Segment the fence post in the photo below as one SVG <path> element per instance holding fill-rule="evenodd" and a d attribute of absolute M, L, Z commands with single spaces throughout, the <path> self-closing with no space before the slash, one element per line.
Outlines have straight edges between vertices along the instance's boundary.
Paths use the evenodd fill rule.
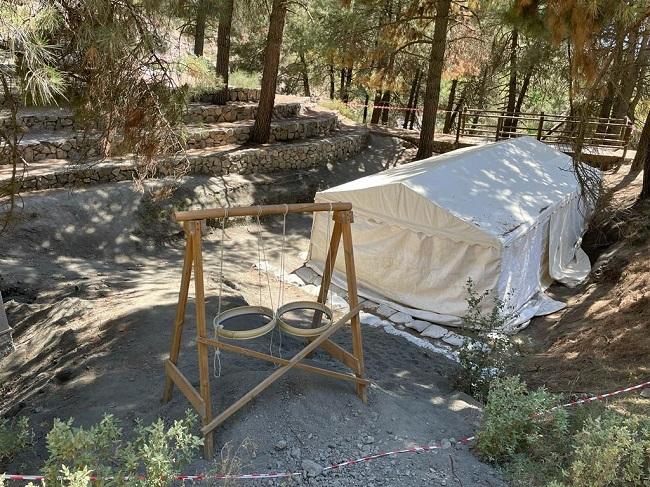
<path fill-rule="evenodd" d="M 540 112 L 540 118 L 537 133 L 537 140 L 540 141 L 542 136 L 544 121 L 544 111 Z"/>
<path fill-rule="evenodd" d="M 461 113 L 460 106 L 457 110 L 458 116 L 455 139 L 455 148 L 459 148 L 459 141 L 461 130 L 461 129 L 463 122 L 463 118 L 465 114 L 465 107 Z"/>
<path fill-rule="evenodd" d="M 498 141 L 500 140 L 500 136 L 503 124 L 503 122 L 504 112 L 500 112 L 502 113 L 498 116 L 496 131 L 496 136 L 495 140 Z"/>

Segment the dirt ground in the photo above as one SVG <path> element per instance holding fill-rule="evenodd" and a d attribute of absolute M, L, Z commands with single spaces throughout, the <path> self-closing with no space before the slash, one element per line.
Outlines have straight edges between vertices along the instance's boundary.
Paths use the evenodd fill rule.
<path fill-rule="evenodd" d="M 522 358 L 516 364 L 517 372 L 521 373 L 532 386 L 544 385 L 555 391 L 575 393 L 597 393 L 645 381 L 650 377 L 650 243 L 650 206 L 634 206 L 641 187 L 641 175 L 629 174 L 629 166 L 623 166 L 618 172 L 606 175 L 606 185 L 612 198 L 609 211 L 596 217 L 584 239 L 584 246 L 592 258 L 593 271 L 588 281 L 574 290 L 557 285 L 550 288 L 556 299 L 567 302 L 568 307 L 560 313 L 535 319 L 519 337 L 524 342 Z"/>
<path fill-rule="evenodd" d="M 370 148 L 355 159 L 323 169 L 271 178 L 187 178 L 171 202 L 161 203 L 135 192 L 129 182 L 97 186 L 73 191 L 55 190 L 25 195 L 21 220 L 11 234 L 0 239 L 0 286 L 15 333 L 16 352 L 0 362 L 0 412 L 9 416 L 28 415 L 37 438 L 33 449 L 0 470 L 17 473 L 35 473 L 46 457 L 44 437 L 55 418 L 73 418 L 78 425 L 91 425 L 108 412 L 119 418 L 127 431 L 138 417 L 148 423 L 160 416 L 169 420 L 182 416 L 190 405 L 177 390 L 170 404 L 160 405 L 163 381 L 162 364 L 168 353 L 182 262 L 182 243 L 178 226 L 168 221 L 170 207 L 182 208 L 197 202 L 210 205 L 306 201 L 316 189 L 374 172 L 405 160 L 411 152 L 394 139 L 372 136 Z M 473 432 L 480 418 L 480 407 L 472 399 L 453 390 L 450 378 L 455 364 L 376 328 L 363 327 L 367 373 L 373 382 L 366 407 L 357 399 L 351 384 L 296 371 L 289 373 L 216 431 L 216 449 L 250 440 L 257 446 L 256 453 L 245 458 L 244 472 L 300 470 L 302 460 L 308 459 L 323 465 L 365 454 L 462 437 Z M 433 452 L 382 459 L 307 480 L 298 479 L 293 482 L 337 486 L 504 485 L 498 472 L 479 461 L 465 445 Z M 258 286 L 256 222 L 242 222 L 227 229 L 224 271 L 226 277 L 223 307 L 247 303 L 267 302 L 266 288 Z M 223 352 L 220 377 L 211 379 L 215 411 L 222 410 L 274 370 L 272 365 Z M 217 308 L 220 228 L 209 228 L 205 237 L 204 254 L 206 274 L 208 318 L 214 317 Z M 297 269 L 307 248 L 311 219 L 294 215 L 287 220 L 287 269 Z M 193 313 L 188 312 L 179 366 L 194 385 L 198 385 Z M 275 333 L 246 343 L 256 349 L 290 357 L 302 347 L 301 341 Z M 280 219 L 263 219 L 263 241 L 271 264 L 278 266 L 282 238 Z M 321 351 L 312 358 L 316 365 L 345 370 Z M 336 335 L 335 341 L 349 348 L 350 337 L 347 331 Z M 287 285 L 286 300 L 302 297 L 300 290 Z M 198 459 L 187 473 L 206 471 L 207 465 Z M 246 481 L 253 485 L 281 485 L 283 481 Z M 272 286 L 277 304 L 278 279 L 272 276 Z M 153 181 L 148 189 L 155 192 L 161 183 Z"/>

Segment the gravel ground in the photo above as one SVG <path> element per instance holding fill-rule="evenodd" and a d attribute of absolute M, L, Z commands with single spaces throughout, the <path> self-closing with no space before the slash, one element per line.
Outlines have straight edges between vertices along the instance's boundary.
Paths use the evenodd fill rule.
<path fill-rule="evenodd" d="M 0 288 L 7 304 L 10 322 L 15 328 L 16 352 L 0 362 L 0 410 L 9 416 L 28 415 L 36 435 L 36 445 L 5 468 L 7 472 L 35 473 L 46 457 L 44 436 L 55 418 L 74 418 L 77 425 L 91 425 L 109 411 L 121 420 L 127 432 L 138 417 L 149 423 L 159 416 L 169 420 L 182 416 L 190 405 L 177 390 L 170 404 L 159 405 L 163 381 L 162 362 L 167 357 L 182 262 L 182 244 L 177 227 L 160 218 L 166 208 L 137 193 L 125 182 L 74 191 L 55 190 L 25 195 L 21 220 L 10 236 L 0 237 Z M 375 328 L 363 327 L 367 374 L 372 381 L 367 406 L 360 403 L 351 384 L 297 371 L 290 372 L 215 431 L 217 449 L 234 448 L 242 462 L 241 472 L 304 471 L 305 475 L 286 480 L 242 481 L 248 485 L 415 486 L 426 485 L 505 485 L 497 471 L 479 461 L 466 445 L 454 445 L 456 439 L 473 433 L 481 415 L 480 405 L 452 388 L 450 377 L 456 366 L 448 360 Z M 252 202 L 296 201 L 309 199 L 315 189 L 371 173 L 407 159 L 411 151 L 393 139 L 372 136 L 371 147 L 355 159 L 322 170 L 273 178 L 187 178 L 173 203 L 188 202 L 245 204 Z M 227 229 L 224 307 L 259 301 L 255 224 L 243 223 Z M 212 377 L 214 411 L 222 410 L 273 371 L 273 365 L 223 352 L 220 378 Z M 287 221 L 287 269 L 299 268 L 308 243 L 311 219 L 297 215 Z M 208 292 L 207 311 L 210 318 L 216 313 L 219 228 L 210 228 L 205 237 L 204 254 Z M 389 457 L 320 474 L 320 467 L 353 457 L 442 441 L 443 450 Z M 305 346 L 300 340 L 275 332 L 245 344 L 255 349 L 289 357 Z M 193 314 L 188 312 L 179 366 L 192 383 L 198 385 Z M 281 238 L 280 221 L 263 220 L 269 262 L 278 263 Z M 321 351 L 311 357 L 314 365 L 346 370 Z M 305 298 L 304 291 L 287 284 L 286 300 Z M 186 473 L 206 471 L 214 467 L 198 459 Z M 334 341 L 349 349 L 351 336 L 344 329 Z M 272 277 L 273 293 L 278 291 L 279 281 Z M 255 444 L 254 452 L 241 447 L 245 443 Z M 148 189 L 159 188 L 158 182 L 151 182 Z"/>

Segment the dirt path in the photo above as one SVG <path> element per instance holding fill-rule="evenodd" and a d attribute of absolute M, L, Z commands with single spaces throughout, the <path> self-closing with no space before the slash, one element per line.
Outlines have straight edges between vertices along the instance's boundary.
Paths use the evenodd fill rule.
<path fill-rule="evenodd" d="M 159 406 L 163 380 L 162 363 L 167 355 L 182 263 L 182 244 L 177 227 L 160 218 L 167 208 L 137 194 L 127 182 L 74 191 L 55 190 L 25 195 L 22 220 L 9 238 L 0 241 L 1 288 L 15 332 L 17 351 L 0 363 L 0 410 L 12 415 L 28 415 L 36 434 L 36 446 L 3 470 L 33 473 L 45 459 L 44 436 L 55 418 L 74 417 L 77 424 L 91 425 L 108 412 L 119 418 L 127 431 L 138 417 L 149 423 L 157 417 L 179 418 L 190 405 L 177 391 L 170 404 Z M 298 469 L 306 458 L 323 465 L 359 455 L 459 437 L 473 433 L 481 412 L 471 399 L 454 391 L 449 380 L 454 364 L 375 328 L 364 327 L 367 374 L 373 381 L 367 407 L 359 402 L 350 384 L 297 372 L 288 374 L 216 431 L 217 449 L 229 442 L 236 446 L 249 439 L 257 445 L 257 453 L 246 459 L 245 472 Z M 393 139 L 373 137 L 371 148 L 356 159 L 318 171 L 273 178 L 188 178 L 173 201 L 178 207 L 190 201 L 217 204 L 225 200 L 233 204 L 303 199 L 314 189 L 358 177 L 396 163 L 408 156 L 408 151 Z M 340 486 L 503 485 L 498 474 L 463 446 L 430 453 L 383 459 L 309 480 L 313 484 Z M 256 225 L 249 223 L 227 229 L 224 306 L 247 302 L 255 304 L 259 298 Z M 272 365 L 224 353 L 221 358 L 221 377 L 211 379 L 215 409 L 222 410 L 272 371 Z M 288 220 L 287 269 L 298 268 L 309 241 L 310 219 L 296 215 Z M 208 317 L 216 314 L 219 228 L 208 229 L 204 251 L 208 294 Z M 192 313 L 188 313 L 179 366 L 195 385 L 198 381 Z M 247 343 L 257 349 L 291 357 L 303 345 L 294 338 L 273 334 Z M 280 220 L 263 220 L 268 260 L 277 266 L 281 241 Z M 341 367 L 320 351 L 312 359 L 317 366 Z M 343 346 L 351 346 L 348 332 L 342 332 L 335 340 Z M 287 288 L 287 300 L 302 297 L 298 288 Z M 199 460 L 189 471 L 204 471 L 207 466 Z M 281 481 L 268 481 L 266 485 L 282 485 Z M 276 278 L 271 286 L 277 292 Z"/>

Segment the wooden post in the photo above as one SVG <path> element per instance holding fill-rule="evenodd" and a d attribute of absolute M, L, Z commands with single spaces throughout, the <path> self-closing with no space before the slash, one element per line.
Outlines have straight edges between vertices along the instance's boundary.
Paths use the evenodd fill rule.
<path fill-rule="evenodd" d="M 541 141 L 541 139 L 543 131 L 544 119 L 544 113 L 543 110 L 540 114 L 540 117 L 537 132 L 537 140 L 540 141 Z"/>
<path fill-rule="evenodd" d="M 351 228 L 351 224 L 354 220 L 352 211 L 345 211 L 337 213 L 337 221 L 342 224 L 343 247 L 345 260 L 346 270 L 348 298 L 350 309 L 353 309 L 358 306 L 358 296 L 356 274 L 353 252 L 353 246 Z M 364 359 L 360 319 L 357 312 L 351 319 L 353 353 L 358 362 L 356 374 L 359 378 L 364 378 Z M 367 389 L 365 385 L 357 383 L 357 394 L 365 405 L 367 402 Z"/>
<path fill-rule="evenodd" d="M 495 141 L 499 141 L 500 140 L 500 136 L 503 124 L 503 115 L 504 117 L 503 111 L 498 117 L 496 130 L 496 134 Z"/>
<path fill-rule="evenodd" d="M 192 269 L 193 246 L 192 233 L 189 225 L 186 221 L 183 225 L 186 239 L 185 252 L 179 296 L 170 351 L 169 361 L 176 365 L 178 361 L 179 354 L 187 301 Z M 166 375 L 165 385 L 162 400 L 163 404 L 170 402 L 174 383 L 170 376 Z"/>
<path fill-rule="evenodd" d="M 196 325 L 198 341 L 197 346 L 198 352 L 199 372 L 200 394 L 204 402 L 205 412 L 203 419 L 204 426 L 212 422 L 211 396 L 210 383 L 209 378 L 208 345 L 200 341 L 201 338 L 207 338 L 204 284 L 201 237 L 201 221 L 191 221 L 193 260 L 194 260 L 195 282 Z M 204 444 L 204 454 L 207 459 L 212 459 L 214 453 L 213 436 L 212 432 L 205 433 Z"/>
<path fill-rule="evenodd" d="M 456 130 L 455 139 L 455 148 L 457 149 L 459 146 L 459 142 L 461 130 L 462 122 L 463 118 L 465 114 L 465 109 L 464 107 L 462 113 L 459 106 L 458 111 L 458 117 Z"/>
<path fill-rule="evenodd" d="M 336 261 L 339 245 L 341 238 L 342 227 L 340 222 L 336 221 L 337 211 L 332 216 L 335 221 L 334 224 L 327 254 L 324 264 L 323 272 L 319 294 L 317 301 L 322 304 L 325 304 L 330 286 L 333 272 Z M 322 317 L 322 313 L 316 310 L 312 322 L 312 328 L 316 328 L 320 326 Z"/>

